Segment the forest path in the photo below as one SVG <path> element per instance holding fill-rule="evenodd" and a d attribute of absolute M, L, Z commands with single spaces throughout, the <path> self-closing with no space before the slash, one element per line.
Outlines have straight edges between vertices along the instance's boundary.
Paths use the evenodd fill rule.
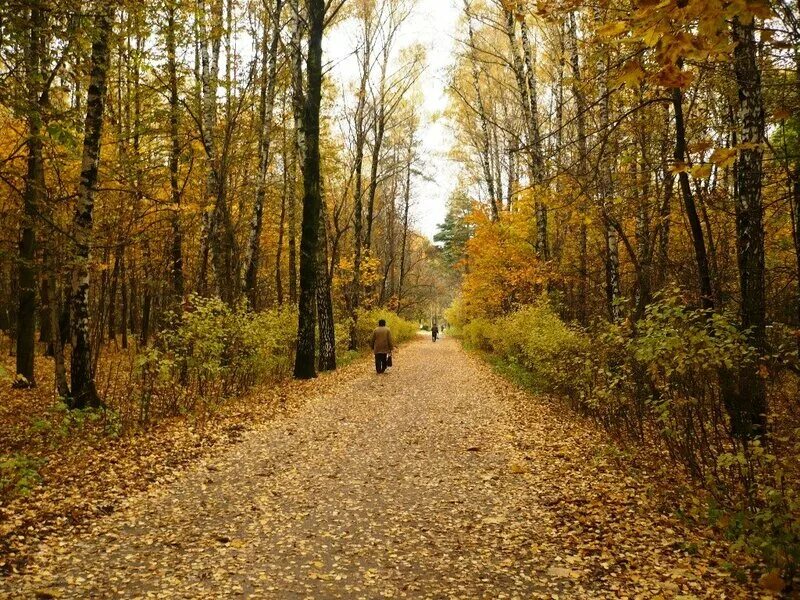
<path fill-rule="evenodd" d="M 247 435 L 241 443 L 190 469 L 174 483 L 131 498 L 119 511 L 94 523 L 87 534 L 46 542 L 28 575 L 0 580 L 0 591 L 11 597 L 106 598 L 236 598 L 528 598 L 673 597 L 679 594 L 719 598 L 741 596 L 725 573 L 712 566 L 713 544 L 701 544 L 690 553 L 683 550 L 689 533 L 651 507 L 644 484 L 612 467 L 584 428 L 546 402 L 531 397 L 493 374 L 487 366 L 465 354 L 451 338 L 434 344 L 427 339 L 400 350 L 391 373 L 378 377 L 364 363 L 349 381 L 308 402 L 299 410 Z M 529 418 L 518 419 L 522 407 Z"/>

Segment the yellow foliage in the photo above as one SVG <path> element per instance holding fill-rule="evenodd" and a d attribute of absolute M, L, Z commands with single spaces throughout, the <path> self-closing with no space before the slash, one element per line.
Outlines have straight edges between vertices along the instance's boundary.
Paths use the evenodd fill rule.
<path fill-rule="evenodd" d="M 462 288 L 463 300 L 463 309 L 468 318 L 479 317 L 493 317 L 509 313 L 517 306 L 533 302 L 545 288 L 549 277 L 547 266 L 538 259 L 534 251 L 532 221 L 526 209 L 529 203 L 522 199 L 519 212 L 503 214 L 502 222 L 492 223 L 483 212 L 474 212 L 471 219 L 475 227 L 474 235 L 467 245 L 467 268 Z"/>

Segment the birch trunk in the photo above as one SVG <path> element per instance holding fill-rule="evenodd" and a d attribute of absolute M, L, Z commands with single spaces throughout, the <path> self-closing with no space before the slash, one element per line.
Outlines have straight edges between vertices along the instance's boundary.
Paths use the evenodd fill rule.
<path fill-rule="evenodd" d="M 251 219 L 243 287 L 252 307 L 256 308 L 257 294 L 257 282 L 260 258 L 260 242 L 263 225 L 263 214 L 270 157 L 270 146 L 272 131 L 272 119 L 275 97 L 277 65 L 277 52 L 280 39 L 281 15 L 283 0 L 275 0 L 271 38 L 268 44 L 267 23 L 265 18 L 262 48 L 262 71 L 259 110 L 259 161 L 258 186 Z"/>
<path fill-rule="evenodd" d="M 366 142 L 365 121 L 366 91 L 371 61 L 372 40 L 370 20 L 370 15 L 364 15 L 364 45 L 361 64 L 361 76 L 355 115 L 355 153 L 354 174 L 355 178 L 354 191 L 354 248 L 353 275 L 350 287 L 349 310 L 350 316 L 349 349 L 353 351 L 358 349 L 357 330 L 358 313 L 361 299 L 361 269 L 363 250 L 363 180 L 362 172 L 364 155 L 364 147 Z"/>
<path fill-rule="evenodd" d="M 87 109 L 84 127 L 84 137 L 80 181 L 78 189 L 78 201 L 73 223 L 75 250 L 71 292 L 72 353 L 71 358 L 71 408 L 99 407 L 102 403 L 96 389 L 92 367 L 92 353 L 89 328 L 89 297 L 90 282 L 89 267 L 95 190 L 97 183 L 107 75 L 110 54 L 109 39 L 112 32 L 115 12 L 113 3 L 107 3 L 101 6 L 94 20 L 96 38 L 92 42 L 90 79 L 87 95 Z"/>
<path fill-rule="evenodd" d="M 471 59 L 473 84 L 476 95 L 477 109 L 480 121 L 481 136 L 479 152 L 490 204 L 491 218 L 495 222 L 499 220 L 499 211 L 496 194 L 495 185 L 491 164 L 491 147 L 488 121 L 480 85 L 480 73 L 477 61 L 475 38 L 472 23 L 472 18 L 469 0 L 464 0 L 464 5 L 467 18 L 468 31 L 470 50 L 473 55 Z"/>
<path fill-rule="evenodd" d="M 580 85 L 581 79 L 581 72 L 580 59 L 578 51 L 577 25 L 574 12 L 569 14 L 569 34 L 567 38 L 569 49 L 572 74 L 572 93 L 575 101 L 578 153 L 578 177 L 585 182 L 588 175 L 588 153 L 586 133 L 586 101 Z M 579 283 L 577 319 L 583 325 L 588 324 L 588 245 L 585 206 L 581 206 L 580 210 L 579 243 L 579 260 L 578 269 Z"/>
<path fill-rule="evenodd" d="M 545 180 L 544 165 L 544 160 L 538 112 L 538 92 L 535 68 L 536 64 L 536 56 L 531 47 L 526 21 L 523 17 L 520 21 L 520 35 L 522 42 L 527 85 L 531 128 L 531 139 L 534 175 L 533 184 L 541 186 Z M 548 239 L 548 212 L 547 207 L 543 202 L 536 200 L 535 207 L 537 231 L 536 244 L 536 251 L 539 258 L 545 261 L 549 260 L 550 253 Z"/>
<path fill-rule="evenodd" d="M 741 296 L 740 323 L 751 344 L 760 355 L 766 350 L 766 316 L 763 205 L 762 201 L 763 151 L 765 140 L 765 112 L 761 86 L 761 76 L 754 33 L 755 21 L 745 25 L 736 18 L 732 22 L 732 37 L 736 46 L 734 52 L 734 69 L 738 88 L 739 108 L 738 123 L 742 146 L 737 163 L 737 188 L 735 197 L 736 213 L 737 249 Z M 734 435 L 744 438 L 765 433 L 767 406 L 765 380 L 753 365 L 742 365 L 739 372 L 739 393 L 729 407 Z"/>

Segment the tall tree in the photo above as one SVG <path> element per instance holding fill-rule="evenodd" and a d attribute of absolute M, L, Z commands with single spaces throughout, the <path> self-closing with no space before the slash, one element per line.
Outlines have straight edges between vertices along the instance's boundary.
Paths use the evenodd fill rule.
<path fill-rule="evenodd" d="M 170 269 L 173 292 L 176 303 L 181 303 L 185 290 L 183 263 L 183 241 L 180 217 L 181 209 L 181 192 L 178 181 L 181 150 L 179 135 L 180 115 L 176 39 L 177 17 L 177 0 L 168 0 L 167 5 L 166 47 L 167 53 L 167 72 L 169 91 L 169 127 L 170 149 L 169 163 L 171 207 L 170 222 L 172 230 L 170 261 Z"/>
<path fill-rule="evenodd" d="M 316 300 L 319 222 L 322 206 L 320 152 L 320 111 L 322 92 L 322 40 L 325 22 L 325 0 L 306 0 L 308 36 L 306 67 L 307 85 L 303 118 L 304 148 L 305 152 L 303 175 L 304 188 L 302 230 L 300 250 L 300 288 L 298 334 L 294 373 L 295 378 L 306 379 L 315 377 L 316 321 Z"/>
<path fill-rule="evenodd" d="M 42 71 L 43 38 L 47 12 L 39 0 L 31 2 L 28 15 L 30 28 L 24 51 L 25 73 L 25 111 L 28 129 L 27 148 L 28 152 L 23 201 L 23 217 L 19 246 L 18 283 L 19 287 L 17 320 L 16 361 L 17 377 L 14 384 L 18 387 L 32 387 L 36 386 L 34 368 L 36 312 L 36 239 L 35 226 L 45 190 L 45 182 L 42 149 L 43 109 L 42 105 L 46 95 L 45 83 Z"/>
<path fill-rule="evenodd" d="M 89 302 L 90 277 L 89 272 L 93 225 L 94 200 L 97 186 L 101 139 L 110 52 L 109 40 L 113 29 L 115 10 L 114 2 L 108 1 L 100 4 L 94 19 L 94 39 L 92 43 L 89 87 L 87 93 L 83 148 L 77 206 L 73 222 L 73 234 L 75 242 L 75 251 L 71 295 L 72 352 L 71 359 L 71 388 L 72 404 L 73 408 L 97 407 L 102 404 L 96 389 L 92 364 L 92 350 L 90 342 L 89 321 L 90 317 Z"/>
<path fill-rule="evenodd" d="M 499 220 L 499 214 L 494 177 L 491 165 L 491 140 L 489 130 L 489 123 L 481 89 L 480 74 L 480 69 L 478 61 L 478 51 L 472 21 L 472 12 L 469 0 L 464 0 L 464 6 L 466 14 L 473 86 L 477 104 L 476 109 L 480 122 L 480 145 L 479 152 L 490 205 L 491 217 L 493 221 Z"/>
<path fill-rule="evenodd" d="M 575 104 L 578 154 L 577 161 L 577 173 L 579 180 L 585 182 L 589 173 L 586 122 L 587 105 L 584 93 L 581 87 L 582 77 L 581 63 L 578 48 L 578 33 L 577 20 L 574 12 L 570 12 L 568 17 L 569 21 L 567 39 L 572 75 L 572 93 Z M 586 217 L 581 208 L 578 240 L 579 240 L 578 276 L 579 282 L 577 316 L 579 322 L 585 326 L 588 321 L 588 236 Z"/>
<path fill-rule="evenodd" d="M 282 0 L 276 0 L 270 11 L 266 11 L 263 28 L 262 48 L 261 83 L 259 106 L 259 158 L 258 185 L 251 218 L 247 254 L 245 261 L 244 290 L 248 297 L 252 307 L 256 308 L 257 292 L 256 288 L 259 267 L 264 204 L 266 193 L 267 176 L 269 167 L 274 103 L 276 91 L 277 59 L 281 27 Z M 271 35 L 267 35 L 269 30 L 267 16 L 272 19 Z"/>
<path fill-rule="evenodd" d="M 761 72 L 758 62 L 754 18 L 745 24 L 740 17 L 735 17 L 731 26 L 734 49 L 734 70 L 738 90 L 739 108 L 738 126 L 741 133 L 741 148 L 736 171 L 736 213 L 737 251 L 741 296 L 741 325 L 753 347 L 761 354 L 766 348 L 766 315 L 764 233 L 762 191 L 763 167 L 763 148 L 765 140 L 765 112 L 761 86 Z M 731 409 L 732 425 L 735 433 L 743 437 L 763 433 L 766 427 L 767 400 L 765 382 L 759 371 L 748 364 L 739 369 L 739 392 Z"/>
<path fill-rule="evenodd" d="M 367 127 L 367 88 L 372 66 L 372 55 L 375 31 L 374 16 L 374 4 L 366 3 L 361 6 L 360 18 L 363 30 L 363 43 L 360 50 L 359 79 L 354 117 L 354 146 L 355 160 L 354 164 L 353 219 L 354 246 L 353 273 L 349 296 L 350 328 L 349 349 L 355 351 L 358 347 L 357 333 L 358 313 L 361 303 L 362 285 L 361 276 L 363 252 L 363 166 Z"/>

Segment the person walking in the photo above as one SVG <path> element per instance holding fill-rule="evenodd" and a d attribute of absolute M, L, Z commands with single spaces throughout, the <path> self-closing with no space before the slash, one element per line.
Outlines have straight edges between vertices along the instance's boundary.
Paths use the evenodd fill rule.
<path fill-rule="evenodd" d="M 391 331 L 386 325 L 386 321 L 382 319 L 378 322 L 378 327 L 373 331 L 371 345 L 375 358 L 375 366 L 377 374 L 383 374 L 386 370 L 393 348 L 393 341 Z"/>
<path fill-rule="evenodd" d="M 439 330 L 438 325 L 434 324 L 431 331 L 432 331 L 432 338 L 433 342 L 436 342 L 439 334 Z"/>

